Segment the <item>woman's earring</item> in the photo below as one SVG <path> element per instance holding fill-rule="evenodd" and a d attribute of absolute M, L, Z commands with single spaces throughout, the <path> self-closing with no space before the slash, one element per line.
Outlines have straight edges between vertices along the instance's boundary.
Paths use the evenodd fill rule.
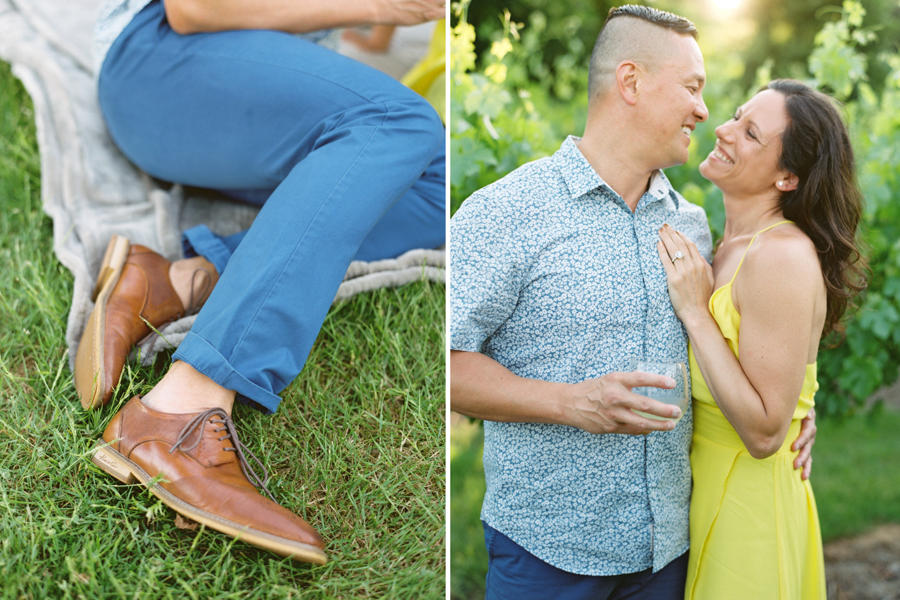
<path fill-rule="evenodd" d="M 776 185 L 780 188 L 783 187 L 784 182 L 782 181 L 778 181 Z"/>

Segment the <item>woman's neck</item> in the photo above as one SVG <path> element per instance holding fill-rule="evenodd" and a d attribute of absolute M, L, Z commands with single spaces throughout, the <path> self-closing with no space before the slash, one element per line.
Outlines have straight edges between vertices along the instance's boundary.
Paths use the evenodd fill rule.
<path fill-rule="evenodd" d="M 724 240 L 729 240 L 745 236 L 751 236 L 759 231 L 784 219 L 784 215 L 778 204 L 778 196 L 767 198 L 759 195 L 747 197 L 736 197 L 732 195 L 724 194 L 725 221 Z"/>

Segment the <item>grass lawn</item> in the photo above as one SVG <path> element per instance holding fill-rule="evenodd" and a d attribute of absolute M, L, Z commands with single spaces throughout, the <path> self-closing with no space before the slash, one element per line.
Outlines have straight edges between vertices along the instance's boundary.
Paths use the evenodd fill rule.
<path fill-rule="evenodd" d="M 900 478 L 898 474 L 898 462 L 900 458 L 900 412 L 887 410 L 837 421 L 823 421 L 819 423 L 814 451 L 814 465 L 811 479 L 819 513 L 824 542 L 838 538 L 856 535 L 883 523 L 900 523 Z"/>
<path fill-rule="evenodd" d="M 5 64 L 0 63 L 0 542 L 0 598 L 443 598 L 445 587 L 444 286 L 425 282 L 363 295 L 332 307 L 303 374 L 286 390 L 279 414 L 270 417 L 239 405 L 234 413 L 241 440 L 264 462 L 271 476 L 269 487 L 279 502 L 308 520 L 326 539 L 330 563 L 322 567 L 299 564 L 253 548 L 212 530 L 178 528 L 174 514 L 141 487 L 122 484 L 91 465 L 88 452 L 115 411 L 133 395 L 147 389 L 162 374 L 160 370 L 129 368 L 110 406 L 88 413 L 76 399 L 64 337 L 73 279 L 53 256 L 51 221 L 41 212 L 39 163 L 30 101 Z"/>
<path fill-rule="evenodd" d="M 897 466 L 900 459 L 900 411 L 877 411 L 868 415 L 858 416 L 839 421 L 819 421 L 814 454 L 814 466 L 811 480 L 816 500 L 824 542 L 861 533 L 884 523 L 900 523 L 900 479 L 897 475 Z M 479 515 L 485 487 L 481 458 L 484 431 L 477 424 L 453 414 L 450 427 L 450 523 L 451 599 L 468 600 L 483 597 L 487 558 Z"/>

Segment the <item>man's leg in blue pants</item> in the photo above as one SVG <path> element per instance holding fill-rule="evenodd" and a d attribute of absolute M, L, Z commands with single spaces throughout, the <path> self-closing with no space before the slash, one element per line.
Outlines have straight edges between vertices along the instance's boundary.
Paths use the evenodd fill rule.
<path fill-rule="evenodd" d="M 236 244 L 211 235 L 187 240 L 214 264 L 220 278 L 174 358 L 176 362 L 150 394 L 127 403 L 104 433 L 105 470 L 122 477 L 165 474 L 166 503 L 208 525 L 274 551 L 314 562 L 324 561 L 323 540 L 302 520 L 255 492 L 229 415 L 235 391 L 273 412 L 280 401 L 278 395 L 300 372 L 348 265 L 354 257 L 377 258 L 417 246 L 443 243 L 443 128 L 434 110 L 422 99 L 387 76 L 294 36 L 272 31 L 239 31 L 181 36 L 169 29 L 161 5 L 153 2 L 134 19 L 110 49 L 100 75 L 100 103 L 114 141 L 131 160 L 154 177 L 190 185 L 225 190 L 272 190 L 251 227 Z"/>

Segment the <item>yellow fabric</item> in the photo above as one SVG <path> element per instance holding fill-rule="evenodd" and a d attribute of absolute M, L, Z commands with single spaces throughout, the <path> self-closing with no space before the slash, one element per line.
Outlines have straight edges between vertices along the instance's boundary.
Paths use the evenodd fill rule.
<path fill-rule="evenodd" d="M 442 120 L 446 123 L 445 112 L 445 73 L 446 55 L 445 50 L 446 34 L 445 20 L 441 19 L 436 23 L 427 54 L 404 75 L 401 82 L 421 95 L 435 108 Z"/>
<path fill-rule="evenodd" d="M 694 427 L 690 459 L 694 478 L 690 511 L 690 550 L 685 599 L 710 600 L 725 598 L 732 600 L 826 600 L 826 591 L 821 537 L 815 501 L 809 481 L 802 481 L 792 463 L 797 454 L 789 448 L 799 433 L 800 421 L 814 405 L 814 395 L 818 388 L 815 363 L 807 366 L 800 398 L 784 443 L 777 453 L 765 459 L 755 459 L 749 454 L 737 433 L 717 406 L 700 372 L 693 350 L 689 348 L 692 379 Z M 740 317 L 732 302 L 732 280 L 714 292 L 709 301 L 710 311 L 736 357 L 738 353 Z M 750 243 L 762 232 L 789 221 L 784 221 L 758 232 Z"/>

